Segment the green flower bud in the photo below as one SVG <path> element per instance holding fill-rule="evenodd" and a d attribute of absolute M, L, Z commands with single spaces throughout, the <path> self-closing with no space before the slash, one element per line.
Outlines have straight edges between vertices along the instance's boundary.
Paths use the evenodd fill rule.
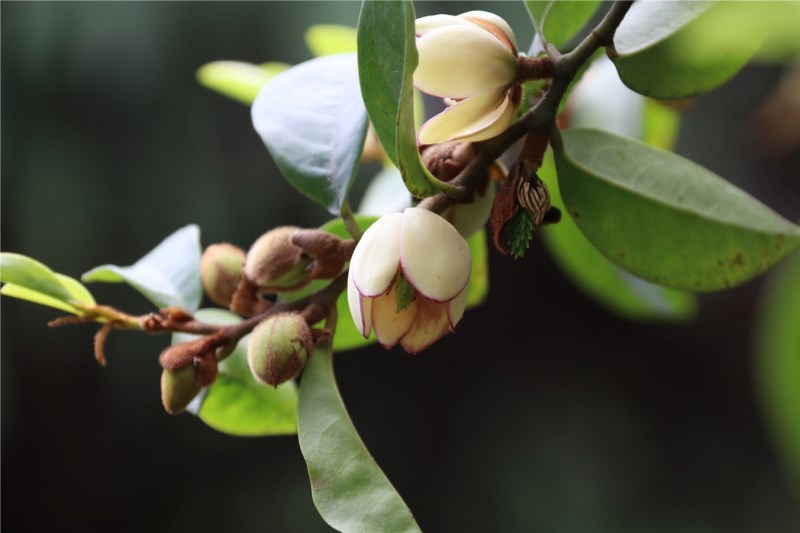
<path fill-rule="evenodd" d="M 196 383 L 196 368 L 191 364 L 175 370 L 163 369 L 161 380 L 162 402 L 165 409 L 169 414 L 178 414 L 184 411 L 189 404 L 198 395 L 202 388 Z"/>
<path fill-rule="evenodd" d="M 259 324 L 251 333 L 248 348 L 248 360 L 251 371 L 255 379 L 265 384 L 275 387 L 297 376 L 303 368 L 314 345 L 313 339 L 310 328 L 303 317 L 296 313 L 280 313 L 266 319 Z"/>
<path fill-rule="evenodd" d="M 208 246 L 202 256 L 200 269 L 202 282 L 205 292 L 213 302 L 224 307 L 228 307 L 240 281 L 242 270 L 245 260 L 245 253 L 242 249 L 227 243 L 221 243 Z"/>
<path fill-rule="evenodd" d="M 308 268 L 313 260 L 300 247 L 292 243 L 291 236 L 301 228 L 287 226 L 275 228 L 261 236 L 252 246 L 248 252 L 244 265 L 244 274 L 248 280 L 260 288 L 274 292 L 281 292 L 294 290 L 302 287 L 312 280 L 308 273 Z"/>

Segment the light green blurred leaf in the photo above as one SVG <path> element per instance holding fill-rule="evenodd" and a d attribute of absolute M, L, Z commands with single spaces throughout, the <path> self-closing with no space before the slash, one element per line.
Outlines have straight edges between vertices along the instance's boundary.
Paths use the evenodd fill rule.
<path fill-rule="evenodd" d="M 483 303 L 488 295 L 489 285 L 488 248 L 486 233 L 485 229 L 481 229 L 468 238 L 467 240 L 472 256 L 472 266 L 467 289 L 467 308 L 473 308 Z"/>
<path fill-rule="evenodd" d="M 798 497 L 800 497 L 800 253 L 789 258 L 770 275 L 760 304 L 756 331 L 757 373 L 761 402 L 776 446 L 785 464 L 787 477 L 792 483 Z"/>
<path fill-rule="evenodd" d="M 283 175 L 296 189 L 335 214 L 339 214 L 342 204 L 351 185 L 360 159 L 367 128 L 367 115 L 360 94 L 356 57 L 353 53 L 316 58 L 291 68 L 274 78 L 261 92 L 252 107 L 253 124 Z"/>
<path fill-rule="evenodd" d="M 370 182 L 365 192 L 357 211 L 361 214 L 379 216 L 393 212 L 399 212 L 411 206 L 412 198 L 404 184 L 398 169 L 392 165 L 387 165 Z"/>
<path fill-rule="evenodd" d="M 269 62 L 259 65 L 238 61 L 215 61 L 202 66 L 198 70 L 196 74 L 198 82 L 203 86 L 244 104 L 248 105 L 252 104 L 262 87 L 279 73 L 290 67 L 287 63 Z"/>
<path fill-rule="evenodd" d="M 305 41 L 307 46 L 314 56 L 318 57 L 350 52 L 355 52 L 357 49 L 356 36 L 357 29 L 352 27 L 339 25 L 320 24 L 310 26 L 305 33 Z"/>
<path fill-rule="evenodd" d="M 290 380 L 275 389 L 255 381 L 250 371 L 247 360 L 247 346 L 249 335 L 241 339 L 232 353 L 219 364 L 219 374 L 216 381 L 202 393 L 188 409 L 209 426 L 221 432 L 237 436 L 259 436 L 292 434 L 296 432 L 296 415 L 297 399 L 295 382 Z M 213 308 L 200 310 L 195 313 L 195 318 L 208 323 L 220 325 L 230 325 L 238 323 L 242 320 L 239 316 L 226 310 Z M 199 338 L 195 335 L 178 333 L 173 335 L 172 345 Z"/>
<path fill-rule="evenodd" d="M 749 195 L 702 167 L 672 153 L 656 149 L 636 141 L 595 130 L 569 130 L 563 133 L 564 150 L 555 154 L 560 188 L 567 210 L 583 233 L 608 258 L 631 273 L 660 285 L 691 291 L 715 291 L 738 285 L 765 271 L 786 255 L 800 246 L 800 229 Z"/>
<path fill-rule="evenodd" d="M 590 20 L 600 4 L 599 0 L 584 0 L 580 1 L 560 0 L 539 1 L 535 0 L 526 0 L 525 3 L 538 33 L 544 36 L 545 41 L 553 44 L 556 48 L 560 48 L 574 37 Z"/>
<path fill-rule="evenodd" d="M 671 150 L 675 143 L 679 132 L 680 124 L 680 113 L 673 108 L 659 101 L 647 98 L 645 101 L 644 110 L 644 122 L 642 136 L 642 140 L 646 143 L 665 150 Z"/>
<path fill-rule="evenodd" d="M 366 0 L 363 4 L 358 27 L 358 61 L 361 90 L 369 117 L 389 158 L 399 169 L 406 187 L 415 197 L 422 198 L 432 195 L 448 187 L 429 173 L 421 160 L 417 146 L 414 113 L 414 93 L 412 77 L 418 61 L 415 39 L 415 16 L 413 4 L 410 0 L 396 1 L 384 1 Z"/>
<path fill-rule="evenodd" d="M 681 98 L 703 94 L 726 82 L 750 60 L 762 44 L 769 29 L 753 22 L 760 11 L 767 9 L 762 2 L 695 1 L 684 2 L 648 1 L 634 3 L 616 31 L 613 45 L 608 50 L 609 57 L 613 60 L 624 83 L 638 93 L 658 98 Z"/>
<path fill-rule="evenodd" d="M 301 451 L 307 464 L 313 500 L 321 516 L 331 527 L 344 532 L 416 532 L 420 530 L 409 509 L 371 456 L 352 424 L 338 390 L 333 371 L 333 357 L 329 343 L 323 343 L 315 349 L 305 369 L 300 386 L 298 406 L 298 434 Z"/>
<path fill-rule="evenodd" d="M 0 252 L 0 281 L 4 283 L 0 293 L 7 296 L 25 300 L 42 305 L 53 307 L 70 313 L 81 314 L 81 310 L 71 304 L 95 305 L 95 301 L 90 292 L 78 281 L 70 277 L 54 272 L 46 266 L 31 258 L 19 254 Z"/>
<path fill-rule="evenodd" d="M 192 312 L 198 308 L 203 295 L 200 277 L 200 263 L 201 251 L 199 237 L 199 228 L 195 225 L 188 225 L 176 231 L 133 265 L 124 267 L 109 264 L 97 267 L 83 274 L 81 280 L 87 283 L 92 282 L 127 283 L 143 295 L 159 308 L 178 306 Z"/>

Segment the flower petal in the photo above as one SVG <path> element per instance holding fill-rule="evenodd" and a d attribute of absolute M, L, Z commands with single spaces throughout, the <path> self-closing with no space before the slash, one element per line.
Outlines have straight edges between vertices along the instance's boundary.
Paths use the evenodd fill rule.
<path fill-rule="evenodd" d="M 454 331 L 456 324 L 460 321 L 466 307 L 467 301 L 468 288 L 466 286 L 459 295 L 448 303 L 448 317 L 449 327 L 451 331 Z"/>
<path fill-rule="evenodd" d="M 457 16 L 458 18 L 462 18 L 486 28 L 485 23 L 494 26 L 501 31 L 513 47 L 514 50 L 518 49 L 514 33 L 512 29 L 504 19 L 496 14 L 485 11 L 476 10 L 463 13 Z M 492 31 L 487 28 L 487 31 Z"/>
<path fill-rule="evenodd" d="M 417 47 L 419 54 L 419 62 L 414 73 L 414 84 L 421 91 L 442 97 L 464 98 L 481 94 L 506 86 L 511 83 L 516 74 L 516 58 L 508 48 L 489 32 L 475 25 L 466 26 L 454 25 L 434 29 L 417 39 Z"/>
<path fill-rule="evenodd" d="M 369 337 L 372 328 L 371 319 L 371 299 L 361 296 L 353 281 L 352 274 L 348 275 L 348 286 L 347 291 L 348 303 L 351 315 L 357 329 L 365 338 Z"/>
<path fill-rule="evenodd" d="M 447 26 L 458 25 L 467 26 L 475 24 L 463 18 L 451 15 L 439 14 L 418 18 L 415 22 L 415 32 L 418 37 L 423 35 L 435 29 Z"/>
<path fill-rule="evenodd" d="M 372 297 L 377 296 L 385 292 L 393 281 L 399 267 L 400 241 L 400 233 L 402 217 L 401 213 L 392 213 L 382 217 L 367 229 L 356 247 L 350 262 L 350 270 L 354 284 L 362 296 Z"/>
<path fill-rule="evenodd" d="M 418 144 L 433 144 L 458 140 L 468 139 L 473 141 L 487 139 L 492 137 L 507 129 L 513 120 L 515 109 L 506 95 L 506 87 L 483 95 L 470 97 L 454 104 L 423 124 L 418 135 Z"/>
<path fill-rule="evenodd" d="M 436 302 L 420 297 L 416 317 L 410 329 L 400 340 L 400 344 L 406 352 L 413 354 L 418 353 L 432 344 L 448 332 L 449 324 L 447 308 L 449 304 Z"/>
<path fill-rule="evenodd" d="M 423 208 L 407 208 L 403 213 L 401 237 L 401 251 L 400 258 L 401 266 L 408 280 L 422 296 L 438 302 L 446 302 L 456 297 L 466 285 L 469 279 L 471 268 L 471 254 L 467 243 L 454 227 L 442 217 Z"/>
<path fill-rule="evenodd" d="M 393 286 L 389 292 L 371 300 L 372 323 L 378 340 L 385 348 L 389 349 L 395 346 L 402 336 L 408 332 L 412 325 L 417 313 L 419 298 L 414 299 L 405 310 L 397 312 L 396 287 Z"/>

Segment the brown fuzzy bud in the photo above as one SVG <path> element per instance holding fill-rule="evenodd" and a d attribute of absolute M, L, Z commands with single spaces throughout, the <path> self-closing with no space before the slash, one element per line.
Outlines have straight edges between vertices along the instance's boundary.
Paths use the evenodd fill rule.
<path fill-rule="evenodd" d="M 275 387 L 297 376 L 305 365 L 314 344 L 312 333 L 304 318 L 297 313 L 281 313 L 271 316 L 263 321 L 252 331 L 248 346 L 248 360 L 251 371 L 256 379 L 265 384 Z"/>
<path fill-rule="evenodd" d="M 472 143 L 443 143 L 424 146 L 421 150 L 421 156 L 423 162 L 431 174 L 441 181 L 448 182 L 457 176 L 469 163 L 475 156 L 475 150 Z"/>
<path fill-rule="evenodd" d="M 161 384 L 162 403 L 168 414 L 178 414 L 184 411 L 201 390 L 201 386 L 196 383 L 196 370 L 193 365 L 189 365 L 176 370 L 172 370 L 164 369 L 162 373 Z"/>
<path fill-rule="evenodd" d="M 200 269 L 202 282 L 205 292 L 214 303 L 225 307 L 229 306 L 233 295 L 239 284 L 245 259 L 245 253 L 242 249 L 227 243 L 221 243 L 208 246 L 202 255 Z"/>
<path fill-rule="evenodd" d="M 307 269 L 312 260 L 300 247 L 292 243 L 291 236 L 301 228 L 284 226 L 273 229 L 261 236 L 252 246 L 247 254 L 243 271 L 246 278 L 259 288 L 272 292 L 282 292 L 295 290 L 304 286 L 312 280 L 307 274 Z"/>

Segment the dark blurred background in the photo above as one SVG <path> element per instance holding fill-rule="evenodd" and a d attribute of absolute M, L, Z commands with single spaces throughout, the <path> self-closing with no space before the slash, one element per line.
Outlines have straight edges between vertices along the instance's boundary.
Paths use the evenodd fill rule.
<path fill-rule="evenodd" d="M 485 305 L 467 314 L 457 332 L 418 357 L 373 348 L 339 355 L 336 362 L 341 391 L 363 439 L 426 531 L 659 532 L 800 532 L 800 511 L 765 428 L 754 383 L 753 324 L 763 278 L 724 293 L 702 296 L 697 320 L 683 325 L 637 323 L 614 317 L 574 288 L 535 240 L 525 260 L 513 261 L 491 252 L 491 293 Z M 292 190 L 281 178 L 251 126 L 248 108 L 196 85 L 195 69 L 216 59 L 299 62 L 310 57 L 301 35 L 311 23 L 357 24 L 359 3 L 96 3 L 2 2 L 2 250 L 26 254 L 74 277 L 101 263 L 131 264 L 171 232 L 188 223 L 200 224 L 204 244 L 226 240 L 245 247 L 270 226 L 320 224 L 328 214 Z M 6 531 L 329 531 L 313 507 L 305 468 L 295 437 L 242 439 L 216 433 L 190 415 L 171 417 L 160 407 L 158 355 L 167 339 L 123 332 L 111 334 L 108 368 L 100 368 L 92 358 L 93 326 L 47 329 L 55 310 L 2 298 L 2 525 Z M 677 150 L 731 180 L 792 220 L 800 218 L 800 159 L 796 149 L 777 157 L 760 148 L 750 113 L 777 87 L 780 66 L 749 66 L 725 87 L 695 101 L 686 111 Z M 92 285 L 96 299 L 139 314 L 151 310 L 145 299 L 124 286 Z M 488 7 L 507 18 L 524 44 L 533 32 L 520 2 Z M 418 3 L 418 14 L 459 13 L 485 4 Z"/>

